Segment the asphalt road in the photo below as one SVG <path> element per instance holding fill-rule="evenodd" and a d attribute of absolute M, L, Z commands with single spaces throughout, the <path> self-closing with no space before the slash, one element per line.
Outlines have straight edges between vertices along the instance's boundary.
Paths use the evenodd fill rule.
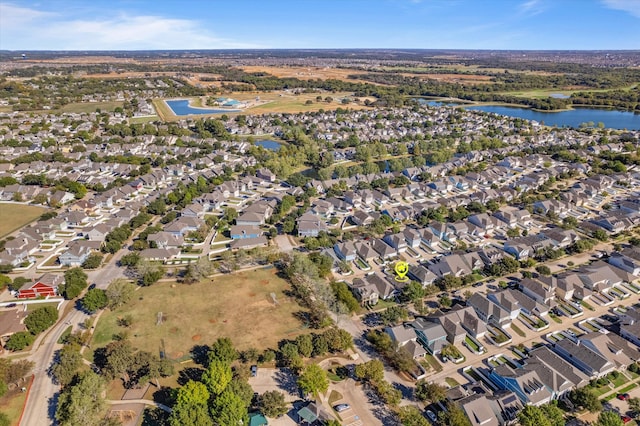
<path fill-rule="evenodd" d="M 35 377 L 26 404 L 21 426 L 39 426 L 55 424 L 54 417 L 59 388 L 47 373 L 53 361 L 55 352 L 63 346 L 56 343 L 68 326 L 72 325 L 74 331 L 78 330 L 89 315 L 73 307 L 65 317 L 61 318 L 55 326 L 45 334 L 41 341 L 36 343 L 37 348 L 29 359 L 35 363 L 34 373 Z M 114 256 L 108 264 L 98 270 L 89 272 L 88 282 L 97 284 L 95 288 L 106 289 L 112 280 L 123 277 L 124 269 L 117 266 L 117 262 L 126 251 L 122 250 Z M 69 303 L 76 303 L 70 300 L 62 305 L 61 312 L 67 307 Z"/>

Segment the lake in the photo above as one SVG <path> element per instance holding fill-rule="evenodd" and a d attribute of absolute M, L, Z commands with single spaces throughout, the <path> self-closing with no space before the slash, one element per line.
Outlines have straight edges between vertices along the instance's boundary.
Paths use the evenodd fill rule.
<path fill-rule="evenodd" d="M 226 113 L 237 112 L 240 110 L 220 109 L 196 108 L 189 105 L 189 100 L 166 100 L 165 102 L 176 116 L 194 115 L 215 114 L 221 114 Z"/>
<path fill-rule="evenodd" d="M 562 127 L 567 126 L 577 128 L 581 123 L 592 122 L 597 125 L 598 122 L 603 122 L 606 128 L 636 130 L 640 130 L 640 114 L 636 114 L 629 112 L 605 109 L 587 108 L 578 108 L 570 110 L 554 112 L 549 112 L 535 111 L 530 109 L 506 106 L 486 105 L 464 107 L 467 109 L 483 111 L 513 117 L 544 122 L 545 125 Z"/>
<path fill-rule="evenodd" d="M 271 140 L 260 140 L 262 141 L 257 141 L 256 140 L 255 145 L 261 146 L 266 149 L 269 150 L 273 151 L 277 151 L 281 148 L 281 144 L 278 142 Z"/>

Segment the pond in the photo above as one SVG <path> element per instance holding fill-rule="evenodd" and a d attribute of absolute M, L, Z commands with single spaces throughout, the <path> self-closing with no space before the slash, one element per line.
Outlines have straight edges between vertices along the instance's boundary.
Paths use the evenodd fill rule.
<path fill-rule="evenodd" d="M 507 106 L 485 105 L 469 106 L 464 108 L 471 110 L 476 110 L 529 120 L 534 120 L 549 126 L 565 127 L 565 126 L 577 128 L 583 123 L 593 122 L 596 125 L 600 122 L 604 123 L 605 127 L 616 129 L 640 130 L 640 114 L 629 112 L 606 109 L 586 108 L 578 108 L 569 110 L 554 112 L 535 111 L 531 109 Z"/>
<path fill-rule="evenodd" d="M 180 100 L 166 100 L 165 102 L 176 116 L 196 115 L 219 114 L 237 112 L 241 110 L 221 109 L 198 108 L 189 106 L 190 100 L 186 99 Z"/>
<path fill-rule="evenodd" d="M 279 151 L 281 147 L 281 145 L 279 142 L 271 140 L 261 140 L 255 142 L 255 145 L 261 146 L 266 149 L 268 150 L 275 151 Z"/>

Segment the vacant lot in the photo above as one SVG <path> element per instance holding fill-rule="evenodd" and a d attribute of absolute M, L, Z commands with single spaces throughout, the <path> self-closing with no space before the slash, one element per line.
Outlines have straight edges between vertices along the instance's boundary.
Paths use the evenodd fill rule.
<path fill-rule="evenodd" d="M 174 360 L 186 355 L 193 346 L 212 343 L 217 337 L 230 337 L 238 349 L 253 347 L 261 349 L 274 348 L 280 339 L 294 337 L 305 331 L 302 324 L 293 314 L 302 310 L 298 304 L 283 293 L 290 286 L 287 282 L 276 275 L 276 269 L 271 268 L 245 272 L 223 276 L 192 285 L 163 282 L 139 289 L 135 294 L 134 300 L 122 308 L 104 313 L 99 320 L 94 337 L 93 348 L 107 344 L 115 334 L 127 331 L 134 347 L 154 352 L 160 351 L 163 340 L 167 355 Z M 132 316 L 132 324 L 128 329 L 118 326 L 118 319 L 128 315 Z M 276 294 L 277 306 L 273 303 L 271 292 Z M 161 311 L 163 320 L 158 325 L 158 318 Z"/>
<path fill-rule="evenodd" d="M 6 203 L 0 203 L 0 224 L 0 238 L 2 238 L 34 220 L 44 213 L 45 209 L 41 207 L 20 204 Z"/>
<path fill-rule="evenodd" d="M 14 389 L 1 398 L 0 399 L 0 412 L 4 413 L 9 419 L 9 426 L 18 426 L 19 424 L 20 417 L 26 398 L 26 394 L 17 389 Z"/>
<path fill-rule="evenodd" d="M 280 78 L 295 78 L 303 80 L 321 79 L 319 80 L 333 79 L 352 82 L 366 82 L 363 80 L 348 79 L 348 76 L 354 74 L 363 74 L 362 70 L 339 68 L 317 67 L 287 67 L 265 66 L 245 66 L 240 68 L 249 73 L 253 73 L 260 72 L 267 73 Z"/>

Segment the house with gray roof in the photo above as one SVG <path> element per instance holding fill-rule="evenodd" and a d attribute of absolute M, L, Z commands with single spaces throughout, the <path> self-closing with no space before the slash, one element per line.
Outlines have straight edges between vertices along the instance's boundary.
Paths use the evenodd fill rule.
<path fill-rule="evenodd" d="M 580 340 L 575 340 L 567 338 L 554 343 L 551 347 L 555 352 L 588 376 L 592 378 L 597 378 L 605 376 L 616 369 L 615 364 L 590 347 L 590 345 L 586 345 Z"/>
<path fill-rule="evenodd" d="M 518 397 L 523 405 L 531 405 L 538 406 L 551 402 L 553 394 L 543 382 L 536 371 L 522 368 L 518 368 L 514 369 L 505 363 L 492 368 L 490 372 L 489 377 L 500 389 L 513 391 Z"/>
<path fill-rule="evenodd" d="M 511 313 L 481 293 L 474 293 L 467 301 L 467 305 L 473 307 L 479 318 L 489 324 L 506 328 L 510 326 L 512 321 L 511 317 Z"/>

